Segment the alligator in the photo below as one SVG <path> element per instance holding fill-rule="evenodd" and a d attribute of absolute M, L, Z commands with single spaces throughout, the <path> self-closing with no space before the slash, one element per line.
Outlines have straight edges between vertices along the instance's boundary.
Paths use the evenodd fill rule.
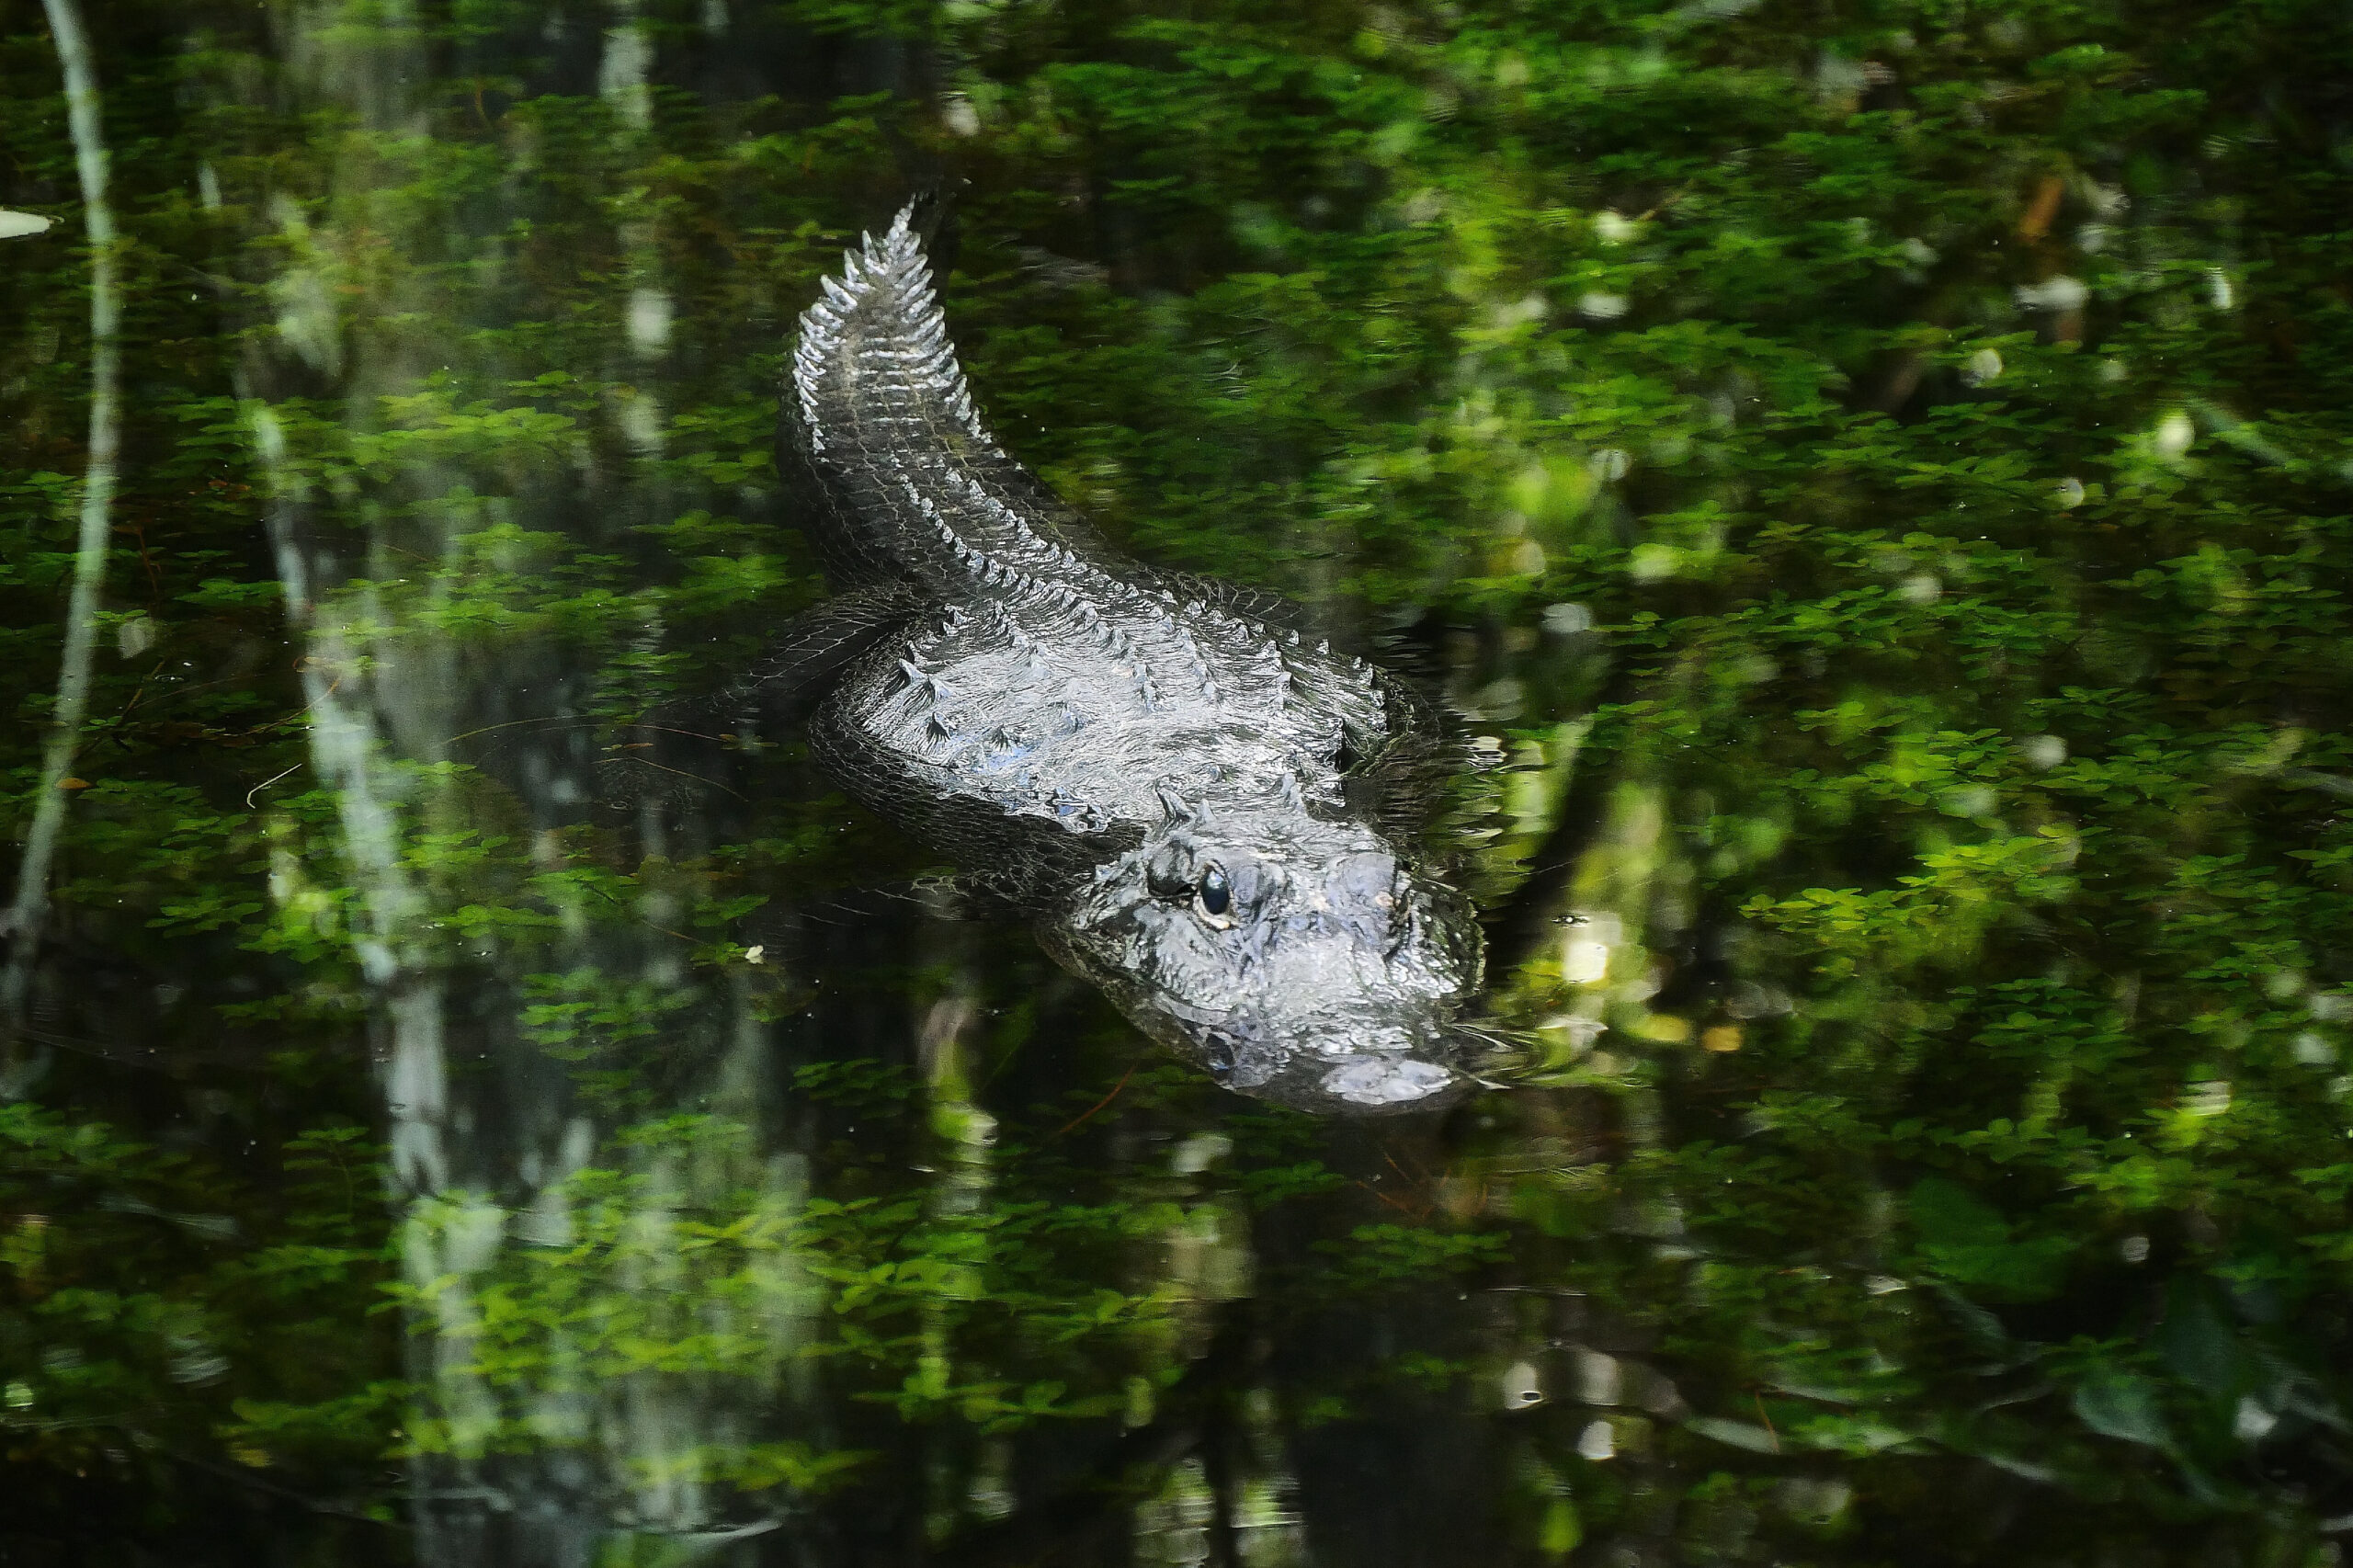
<path fill-rule="evenodd" d="M 850 792 L 951 858 L 1032 922 L 1051 959 L 1100 988 L 1135 1025 L 1233 1090 L 1309 1110 L 1358 1113 L 1433 1108 L 1469 1087 L 1463 1009 L 1482 981 L 1481 931 L 1467 900 L 1405 852 L 1396 803 L 1451 743 L 1406 683 L 1315 638 L 1295 607 L 1275 595 L 1123 559 L 998 446 L 981 421 L 949 337 L 925 247 L 930 208 L 919 198 L 879 237 L 867 233 L 801 316 L 782 398 L 778 461 L 824 559 L 834 596 L 790 624 L 734 693 L 745 706 L 819 690 L 806 724 L 816 760 Z"/>

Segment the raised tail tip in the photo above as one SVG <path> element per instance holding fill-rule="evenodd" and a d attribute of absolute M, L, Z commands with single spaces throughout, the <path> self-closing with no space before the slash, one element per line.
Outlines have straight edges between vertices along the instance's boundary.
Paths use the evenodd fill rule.
<path fill-rule="evenodd" d="M 928 188 L 917 191 L 903 204 L 879 239 L 871 231 L 861 233 L 862 248 L 870 255 L 890 252 L 926 248 L 944 222 L 949 206 L 948 199 L 938 190 Z"/>

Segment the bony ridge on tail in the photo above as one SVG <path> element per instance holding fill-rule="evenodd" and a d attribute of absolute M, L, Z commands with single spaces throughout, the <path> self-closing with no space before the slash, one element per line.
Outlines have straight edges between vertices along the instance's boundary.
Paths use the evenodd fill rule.
<path fill-rule="evenodd" d="M 784 393 L 778 457 L 827 563 L 835 596 L 791 624 L 737 694 L 751 704 L 824 689 L 809 722 L 815 754 L 847 790 L 952 857 L 1031 915 L 1042 945 L 1058 962 L 1098 985 L 1136 1025 L 1237 1091 L 1312 1110 L 1358 1112 L 1431 1108 L 1464 1087 L 1460 1013 L 1481 983 L 1481 936 L 1468 903 L 1349 805 L 1352 784 L 1430 746 L 1427 711 L 1385 674 L 1309 636 L 1275 596 L 1120 559 L 995 444 L 978 415 L 949 339 L 926 258 L 916 202 L 879 238 L 869 234 L 802 315 Z"/>

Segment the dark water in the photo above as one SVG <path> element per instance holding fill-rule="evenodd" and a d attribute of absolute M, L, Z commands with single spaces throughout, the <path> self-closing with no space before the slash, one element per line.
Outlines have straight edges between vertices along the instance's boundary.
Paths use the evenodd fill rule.
<path fill-rule="evenodd" d="M 2327 6 L 1220 4 L 1206 3 L 51 5 L 0 28 L 0 205 L 55 224 L 0 241 L 0 558 L 13 907 L 0 1170 L 0 1564 L 2336 1564 L 2353 1521 L 2347 1027 L 2353 1020 L 2347 567 L 2353 562 L 2353 38 Z M 843 801 L 789 736 L 617 808 L 599 798 L 596 725 L 719 681 L 824 586 L 768 456 L 786 333 L 846 242 L 926 185 L 961 193 L 949 319 L 1006 445 L 1138 555 L 1287 592 L 1338 640 L 1423 679 L 1496 766 L 1457 781 L 1429 844 L 1490 917 L 1492 1015 L 1520 1043 L 1492 1091 L 1437 1119 L 1330 1124 L 1237 1098 L 1150 1049 L 1010 923 L 955 918 L 931 856 Z"/>

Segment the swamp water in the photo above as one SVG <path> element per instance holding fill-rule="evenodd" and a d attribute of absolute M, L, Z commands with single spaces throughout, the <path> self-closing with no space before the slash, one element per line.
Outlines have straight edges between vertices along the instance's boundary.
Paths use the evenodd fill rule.
<path fill-rule="evenodd" d="M 888 3 L 49 5 L 0 28 L 0 380 L 11 926 L 0 1106 L 0 1564 L 2336 1564 L 2351 1531 L 2353 830 L 2345 580 L 2353 557 L 2353 34 L 2327 6 L 2122 6 Z M 1441 693 L 1475 754 L 1436 806 L 1428 849 L 1488 916 L 1496 1086 L 1432 1119 L 1323 1120 L 1231 1095 L 1148 1045 L 1011 920 L 961 918 L 933 856 L 846 801 L 789 734 L 609 806 L 599 729 L 724 679 L 825 587 L 770 457 L 790 324 L 856 235 L 928 185 L 959 192 L 949 321 L 1003 444 L 1138 558 L 1284 592 L 1334 638 Z"/>

